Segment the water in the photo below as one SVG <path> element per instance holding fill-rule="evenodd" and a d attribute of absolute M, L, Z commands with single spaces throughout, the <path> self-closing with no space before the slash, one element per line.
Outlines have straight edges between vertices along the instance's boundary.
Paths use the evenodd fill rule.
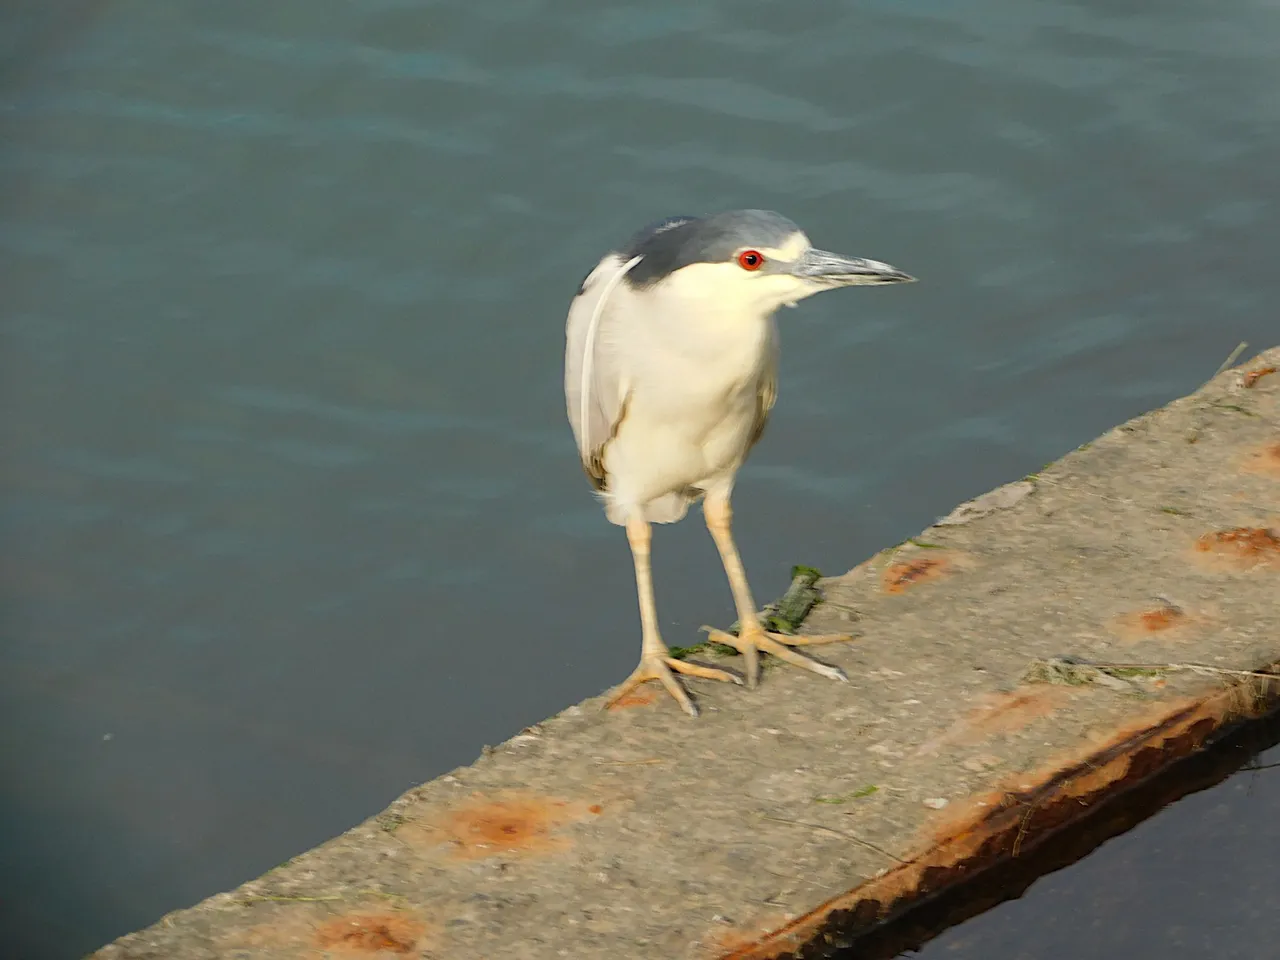
<path fill-rule="evenodd" d="M 0 489 L 3 493 L 3 646 L 0 650 L 1 924 L 25 957 L 70 956 L 270 867 L 374 812 L 406 787 L 473 759 L 481 747 L 624 677 L 639 655 L 635 603 L 626 540 L 600 516 L 577 465 L 560 398 L 563 314 L 582 276 L 605 248 L 659 215 L 747 206 L 775 207 L 805 226 L 818 245 L 897 263 L 923 283 L 822 296 L 783 316 L 782 396 L 770 428 L 742 476 L 736 502 L 740 543 L 759 596 L 776 595 L 796 561 L 837 573 L 981 491 L 1030 471 L 1122 420 L 1195 388 L 1242 339 L 1258 348 L 1280 341 L 1274 160 L 1280 145 L 1280 8 L 1265 2 L 1194 3 L 1036 2 L 784 4 L 277 0 L 13 2 L 0 12 Z M 668 641 L 687 643 L 700 623 L 734 619 L 714 549 L 696 517 L 656 537 L 657 595 Z"/>

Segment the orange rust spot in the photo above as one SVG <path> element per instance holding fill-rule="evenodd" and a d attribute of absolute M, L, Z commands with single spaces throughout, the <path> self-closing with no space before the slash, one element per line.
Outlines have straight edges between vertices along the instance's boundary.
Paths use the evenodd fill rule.
<path fill-rule="evenodd" d="M 1266 366 L 1246 373 L 1243 378 L 1242 383 L 1245 388 L 1253 388 L 1259 380 L 1263 377 L 1277 372 L 1277 366 Z"/>
<path fill-rule="evenodd" d="M 457 811 L 450 817 L 450 826 L 457 842 L 482 854 L 494 852 L 518 850 L 545 845 L 559 810 L 545 801 L 531 800 L 484 803 Z"/>
<path fill-rule="evenodd" d="M 654 689 L 648 686 L 639 686 L 615 700 L 608 706 L 610 710 L 653 705 L 657 701 L 657 695 Z"/>
<path fill-rule="evenodd" d="M 558 828 L 604 809 L 593 810 L 584 802 L 571 802 L 525 792 L 511 792 L 492 797 L 477 795 L 453 808 L 422 819 L 408 821 L 399 828 L 396 835 L 407 843 L 444 848 L 447 855 L 454 859 L 471 860 L 499 855 L 516 856 L 544 854 L 566 849 L 570 846 L 569 840 L 558 833 Z"/>
<path fill-rule="evenodd" d="M 1203 622 L 1204 618 L 1191 614 L 1179 607 L 1171 604 L 1163 604 L 1150 609 L 1125 613 L 1112 619 L 1112 629 L 1125 640 L 1135 641 L 1157 635 L 1179 636 L 1186 632 L 1186 628 L 1196 623 Z"/>
<path fill-rule="evenodd" d="M 1196 541 L 1195 548 L 1197 552 L 1235 566 L 1252 567 L 1265 563 L 1280 562 L 1280 537 L 1272 529 L 1262 528 L 1239 527 L 1205 534 Z"/>
<path fill-rule="evenodd" d="M 1022 728 L 1034 720 L 1055 713 L 1071 696 L 1065 688 L 1049 685 L 1036 685 L 1031 688 L 995 695 L 970 715 L 970 731 L 979 731 L 986 734 L 1005 732 Z"/>
<path fill-rule="evenodd" d="M 600 804 L 592 804 L 587 808 L 590 813 L 595 815 L 599 815 L 603 809 Z"/>
<path fill-rule="evenodd" d="M 916 755 L 931 753 L 944 744 L 972 744 L 981 742 L 997 734 L 1015 731 L 1027 726 L 1036 720 L 1051 715 L 1072 699 L 1073 695 L 1067 687 L 1036 683 L 1008 693 L 983 695 L 976 707 L 941 734 L 921 746 Z"/>
<path fill-rule="evenodd" d="M 337 949 L 359 953 L 373 953 L 385 951 L 397 954 L 407 954 L 413 952 L 425 930 L 425 925 L 416 919 L 392 913 L 346 915 L 335 918 L 322 925 L 316 933 L 316 944 L 327 949 Z"/>
<path fill-rule="evenodd" d="M 386 952 L 404 954 L 423 949 L 434 928 L 410 914 L 373 910 L 334 917 L 325 905 L 309 903 L 281 903 L 254 907 L 255 911 L 264 910 L 270 912 L 271 920 L 248 927 L 236 927 L 214 938 L 219 955 L 248 949 L 256 956 L 284 957 L 315 956 L 317 944 L 337 955 Z"/>
<path fill-rule="evenodd" d="M 951 563 L 944 557 L 920 556 L 909 560 L 896 562 L 890 565 L 885 571 L 882 578 L 882 587 L 886 593 L 898 594 L 915 585 L 937 579 L 946 573 Z"/>
<path fill-rule="evenodd" d="M 1151 632 L 1159 632 L 1174 626 L 1185 617 L 1181 610 L 1171 607 L 1164 607 L 1143 612 L 1138 616 L 1142 627 Z"/>
<path fill-rule="evenodd" d="M 1246 456 L 1243 466 L 1246 471 L 1280 479 L 1280 441 L 1262 446 Z"/>

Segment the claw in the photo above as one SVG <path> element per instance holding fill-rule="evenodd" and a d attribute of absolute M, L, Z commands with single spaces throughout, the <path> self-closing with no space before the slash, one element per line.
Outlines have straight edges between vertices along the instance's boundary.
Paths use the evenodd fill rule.
<path fill-rule="evenodd" d="M 662 654 L 645 656 L 630 676 L 611 693 L 604 709 L 610 709 L 623 697 L 641 684 L 651 680 L 658 680 L 686 714 L 695 718 L 699 716 L 699 710 L 677 679 L 673 672 L 704 679 L 743 684 L 743 680 L 733 672 L 680 660 Z"/>
<path fill-rule="evenodd" d="M 831 679 L 848 683 L 848 677 L 839 667 L 823 663 L 792 650 L 791 646 L 820 644 L 852 640 L 851 636 L 837 635 L 811 636 L 797 636 L 766 632 L 759 629 L 745 629 L 737 636 L 715 628 L 704 626 L 703 630 L 707 632 L 711 641 L 731 646 L 743 655 L 748 688 L 754 689 L 758 683 L 759 671 L 758 651 L 766 652 L 786 662 Z"/>

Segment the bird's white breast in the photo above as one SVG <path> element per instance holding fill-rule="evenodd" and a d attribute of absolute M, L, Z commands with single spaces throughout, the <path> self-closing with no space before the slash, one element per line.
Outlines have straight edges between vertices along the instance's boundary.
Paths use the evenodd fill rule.
<path fill-rule="evenodd" d="M 775 336 L 772 316 L 734 302 L 734 297 L 690 297 L 679 283 L 669 283 L 658 293 L 637 292 L 624 299 L 602 333 L 620 368 L 619 388 L 627 399 L 627 412 L 605 457 L 613 491 L 620 498 L 641 504 L 666 493 L 700 485 L 712 478 L 736 470 L 746 453 L 755 420 L 759 388 L 773 361 Z M 706 278 L 691 278 L 701 292 L 707 290 Z"/>

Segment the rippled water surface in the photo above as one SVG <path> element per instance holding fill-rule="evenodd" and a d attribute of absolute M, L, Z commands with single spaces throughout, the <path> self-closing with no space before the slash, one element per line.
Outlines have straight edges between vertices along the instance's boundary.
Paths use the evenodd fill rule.
<path fill-rule="evenodd" d="M 1276 155 L 1280 152 L 1280 7 L 1269 0 L 1028 2 L 688 3 L 96 0 L 14 0 L 0 8 L 0 482 L 3 504 L 0 772 L 0 924 L 25 957 L 67 957 L 270 867 L 378 810 L 402 789 L 474 758 L 480 748 L 626 676 L 640 646 L 626 541 L 593 504 L 562 417 L 563 313 L 582 276 L 608 246 L 661 215 L 746 206 L 777 208 L 802 224 L 819 245 L 897 263 L 924 281 L 908 287 L 833 293 L 784 314 L 782 399 L 736 495 L 740 543 L 759 596 L 775 595 L 795 561 L 837 573 L 978 492 L 1034 469 L 1119 421 L 1195 388 L 1242 339 L 1260 348 L 1280 341 Z M 668 641 L 687 643 L 700 623 L 733 619 L 715 552 L 696 517 L 656 537 L 657 595 Z"/>

